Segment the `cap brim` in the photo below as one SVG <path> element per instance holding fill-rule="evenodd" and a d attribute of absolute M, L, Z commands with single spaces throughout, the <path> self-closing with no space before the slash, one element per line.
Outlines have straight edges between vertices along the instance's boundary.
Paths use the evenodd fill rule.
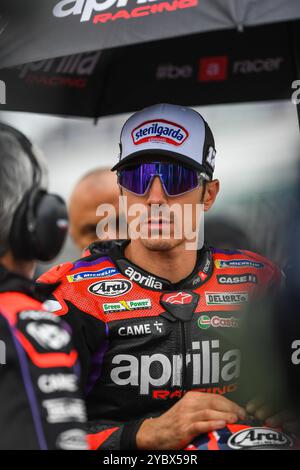
<path fill-rule="evenodd" d="M 197 162 L 191 158 L 179 153 L 166 150 L 149 150 L 141 150 L 133 153 L 118 162 L 110 171 L 115 171 L 134 162 L 138 163 L 142 163 L 142 160 L 137 160 L 137 158 L 142 156 L 147 157 L 153 157 L 159 161 L 159 157 L 166 157 L 171 159 L 171 160 L 186 164 L 187 166 L 203 171 L 207 172 L 204 166 Z"/>

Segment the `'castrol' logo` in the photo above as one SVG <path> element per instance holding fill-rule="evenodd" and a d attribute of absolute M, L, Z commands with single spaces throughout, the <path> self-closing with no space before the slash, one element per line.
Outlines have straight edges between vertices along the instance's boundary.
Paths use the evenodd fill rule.
<path fill-rule="evenodd" d="M 132 139 L 134 144 L 137 145 L 148 142 L 156 143 L 155 142 L 171 144 L 177 146 L 182 144 L 186 140 L 189 135 L 186 129 L 179 125 L 175 123 L 164 120 L 153 120 L 145 122 L 136 128 L 132 131 Z"/>

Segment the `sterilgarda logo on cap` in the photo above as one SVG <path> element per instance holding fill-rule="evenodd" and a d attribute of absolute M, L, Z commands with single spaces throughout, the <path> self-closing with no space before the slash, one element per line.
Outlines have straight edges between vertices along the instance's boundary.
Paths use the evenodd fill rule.
<path fill-rule="evenodd" d="M 131 134 L 132 138 L 134 144 L 137 145 L 149 142 L 155 143 L 156 142 L 170 144 L 178 146 L 181 145 L 188 138 L 189 134 L 187 130 L 181 126 L 175 123 L 161 119 L 159 120 L 155 120 L 147 121 L 143 123 L 139 126 L 134 129 Z"/>

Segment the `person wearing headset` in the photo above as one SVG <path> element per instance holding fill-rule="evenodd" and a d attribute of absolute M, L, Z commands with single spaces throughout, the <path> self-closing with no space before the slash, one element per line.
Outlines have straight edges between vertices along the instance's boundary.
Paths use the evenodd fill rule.
<path fill-rule="evenodd" d="M 38 160 L 38 152 L 23 134 L 6 124 L 0 123 L 0 386 L 0 449 L 42 449 L 87 449 L 85 429 L 86 414 L 79 387 L 77 361 L 78 355 L 72 344 L 71 330 L 63 322 L 48 311 L 43 302 L 50 293 L 39 291 L 31 279 L 35 268 L 36 260 L 44 261 L 53 259 L 61 249 L 66 235 L 67 224 L 67 213 L 64 201 L 58 196 L 47 192 L 42 186 L 43 171 Z"/>

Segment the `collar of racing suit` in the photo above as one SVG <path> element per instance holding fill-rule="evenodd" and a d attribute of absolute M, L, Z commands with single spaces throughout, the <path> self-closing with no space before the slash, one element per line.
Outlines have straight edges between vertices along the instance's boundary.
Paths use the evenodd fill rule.
<path fill-rule="evenodd" d="M 10 291 L 14 292 L 18 292 L 26 294 L 35 299 L 41 302 L 47 300 L 52 293 L 57 287 L 59 283 L 51 284 L 36 284 L 33 280 L 25 278 L 25 277 L 11 271 L 7 270 L 4 266 L 0 265 L 0 293 L 8 292 Z"/>
<path fill-rule="evenodd" d="M 212 273 L 213 269 L 212 253 L 211 248 L 205 245 L 197 252 L 197 258 L 194 269 L 187 277 L 176 283 L 172 283 L 168 280 L 157 276 L 149 272 L 144 270 L 127 259 L 124 254 L 124 250 L 131 240 L 115 240 L 110 242 L 108 247 L 107 245 L 103 251 L 103 242 L 94 242 L 89 247 L 89 251 L 92 256 L 107 253 L 113 260 L 122 274 L 132 279 L 137 283 L 151 290 L 164 291 L 173 291 L 184 288 L 193 290 L 209 279 Z"/>

